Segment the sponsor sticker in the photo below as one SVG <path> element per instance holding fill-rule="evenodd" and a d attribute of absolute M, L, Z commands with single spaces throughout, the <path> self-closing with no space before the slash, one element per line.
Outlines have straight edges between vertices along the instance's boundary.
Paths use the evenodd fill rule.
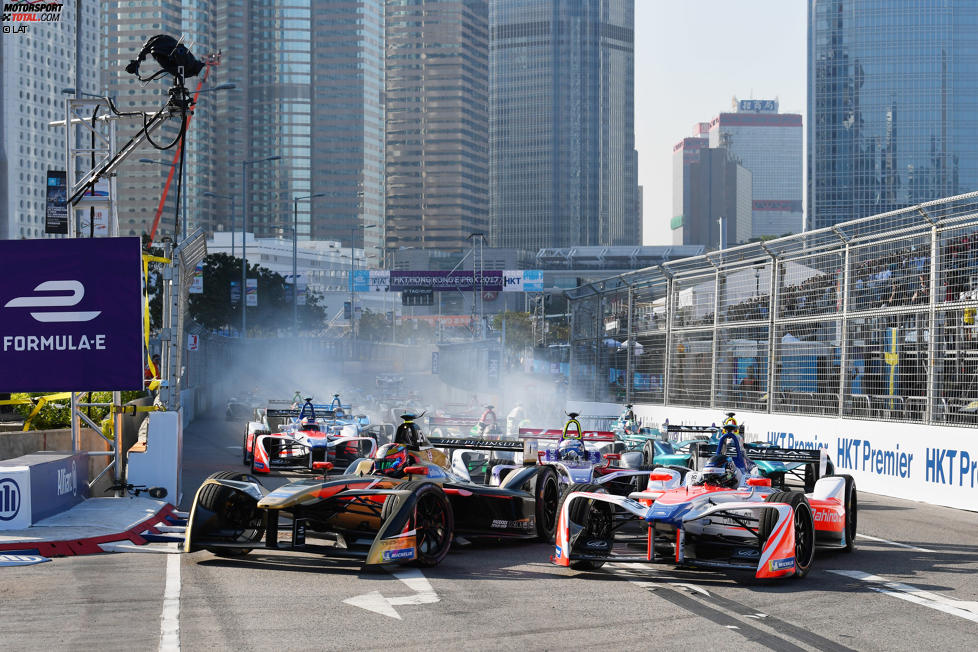
<path fill-rule="evenodd" d="M 0 554 L 0 567 L 7 566 L 19 566 L 32 565 L 49 561 L 52 559 L 37 555 L 4 554 Z"/>
<path fill-rule="evenodd" d="M 592 539 L 585 542 L 585 547 L 589 549 L 598 550 L 607 550 L 609 546 L 608 541 L 599 539 Z"/>
<path fill-rule="evenodd" d="M 795 568 L 795 557 L 785 558 L 786 559 L 772 560 L 769 563 L 769 567 L 770 571 L 775 572 L 775 571 L 792 570 Z"/>
<path fill-rule="evenodd" d="M 384 551 L 382 557 L 385 561 L 392 560 L 404 560 L 413 559 L 415 555 L 415 550 L 412 548 L 401 548 L 403 549 L 388 550 Z"/>

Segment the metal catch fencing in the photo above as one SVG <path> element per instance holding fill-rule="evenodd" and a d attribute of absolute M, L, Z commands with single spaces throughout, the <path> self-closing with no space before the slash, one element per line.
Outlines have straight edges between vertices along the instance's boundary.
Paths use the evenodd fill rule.
<path fill-rule="evenodd" d="M 569 290 L 572 318 L 570 399 L 636 403 L 978 426 L 978 193 L 969 193 L 775 240 L 740 246 L 625 274 Z"/>

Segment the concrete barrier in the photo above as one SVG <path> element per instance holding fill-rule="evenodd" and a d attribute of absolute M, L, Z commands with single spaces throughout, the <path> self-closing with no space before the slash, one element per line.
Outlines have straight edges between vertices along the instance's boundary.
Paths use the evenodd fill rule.
<path fill-rule="evenodd" d="M 0 460 L 6 460 L 41 451 L 71 451 L 71 429 L 57 429 L 20 432 L 10 432 L 0 433 Z M 108 452 L 110 448 L 108 444 L 99 434 L 88 428 L 81 428 L 81 450 L 88 451 Z M 89 456 L 86 477 L 94 478 L 103 470 L 110 460 L 108 455 Z M 104 495 L 104 490 L 112 484 L 111 474 L 106 474 L 92 490 L 92 496 Z"/>

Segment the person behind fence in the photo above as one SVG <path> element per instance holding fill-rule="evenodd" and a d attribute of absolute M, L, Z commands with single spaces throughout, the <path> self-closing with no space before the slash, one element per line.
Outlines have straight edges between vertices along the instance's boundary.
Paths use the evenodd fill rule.
<path fill-rule="evenodd" d="M 486 405 L 485 410 L 482 414 L 477 425 L 479 430 L 479 436 L 483 436 L 495 432 L 497 428 L 497 419 L 493 405 Z"/>
<path fill-rule="evenodd" d="M 525 419 L 525 414 L 522 402 L 518 401 L 513 408 L 507 415 L 506 428 L 507 434 L 517 434 L 521 422 Z"/>
<path fill-rule="evenodd" d="M 154 354 L 151 359 L 151 364 L 148 364 L 144 372 L 144 386 L 148 386 L 150 382 L 156 378 L 160 378 L 161 370 L 161 359 L 160 354 Z"/>

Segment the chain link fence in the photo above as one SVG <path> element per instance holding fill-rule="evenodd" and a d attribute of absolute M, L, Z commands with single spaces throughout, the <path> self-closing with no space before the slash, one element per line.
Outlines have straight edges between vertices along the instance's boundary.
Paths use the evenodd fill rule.
<path fill-rule="evenodd" d="M 570 399 L 636 403 L 978 426 L 978 193 L 970 193 L 779 239 L 745 245 L 667 263 L 576 288 L 568 293 L 572 312 Z"/>

